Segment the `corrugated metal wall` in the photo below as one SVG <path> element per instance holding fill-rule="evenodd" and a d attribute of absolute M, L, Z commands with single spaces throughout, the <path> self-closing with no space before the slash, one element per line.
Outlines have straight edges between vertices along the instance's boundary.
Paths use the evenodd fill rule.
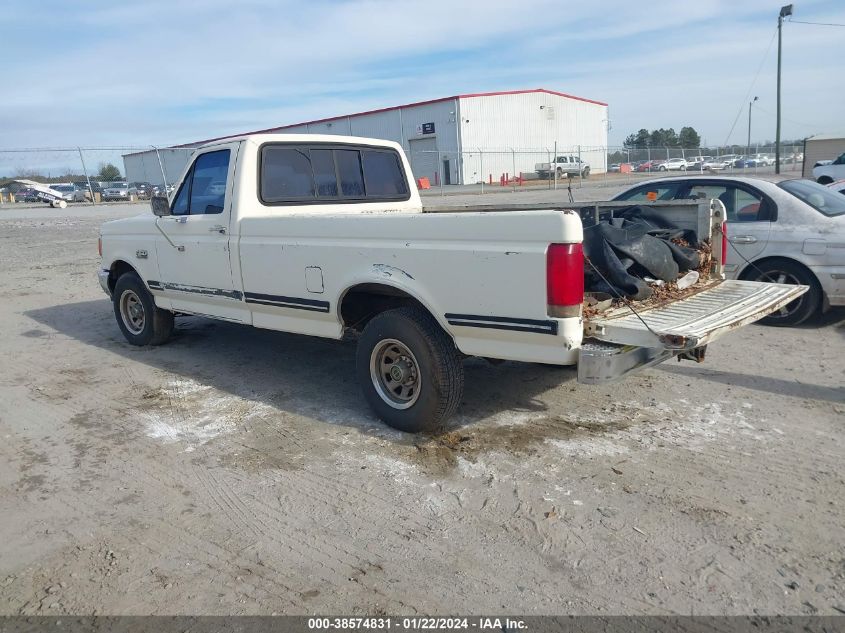
<path fill-rule="evenodd" d="M 522 93 L 461 98 L 460 102 L 461 136 L 464 153 L 481 148 L 485 154 L 482 159 L 476 154 L 464 158 L 464 181 L 469 183 L 488 178 L 492 174 L 495 182 L 502 173 L 534 172 L 535 162 L 546 162 L 557 141 L 558 154 L 575 154 L 581 145 L 581 158 L 589 163 L 593 173 L 603 173 L 606 169 L 606 156 L 608 107 L 603 105 L 546 93 Z M 514 155 L 508 154 L 511 149 L 518 150 Z"/>
<path fill-rule="evenodd" d="M 279 130 L 283 133 L 302 133 L 347 135 L 391 140 L 400 143 L 409 155 L 409 159 L 415 170 L 415 178 L 428 177 L 433 184 L 441 178 L 456 185 L 460 178 L 458 142 L 456 132 L 457 111 L 455 99 L 438 102 L 367 114 L 357 115 L 322 122 L 305 124 Z M 433 124 L 434 133 L 424 133 L 429 124 Z M 444 161 L 448 161 L 449 175 L 444 174 Z M 411 142 L 424 139 L 424 143 Z"/>
<path fill-rule="evenodd" d="M 379 112 L 343 117 L 328 121 L 297 125 L 278 132 L 346 135 L 386 139 L 399 142 L 408 153 L 417 178 L 426 176 L 434 186 L 440 181 L 453 184 L 475 183 L 492 175 L 495 181 L 504 173 L 518 175 L 519 171 L 533 173 L 535 162 L 547 162 L 557 140 L 559 154 L 573 154 L 581 146 L 581 158 L 589 163 L 593 174 L 606 171 L 607 106 L 546 93 L 518 93 L 452 99 Z M 129 179 L 156 183 L 162 180 L 155 151 L 124 156 L 125 169 Z M 179 150 L 160 150 L 169 181 L 181 174 L 190 153 Z M 483 158 L 477 151 L 483 149 Z M 519 151 L 512 155 L 511 148 Z"/>
<path fill-rule="evenodd" d="M 173 184 L 181 174 L 194 150 L 193 148 L 175 148 L 171 149 L 160 149 L 159 154 L 161 158 L 161 167 L 155 150 L 124 155 L 123 157 L 125 178 L 129 182 L 145 182 L 153 184 L 163 184 L 162 172 L 161 168 L 163 165 L 168 184 Z"/>
<path fill-rule="evenodd" d="M 834 160 L 845 151 L 845 138 L 835 138 L 811 139 L 806 140 L 805 154 L 803 166 L 803 177 L 813 179 L 812 170 L 815 163 L 820 160 Z"/>

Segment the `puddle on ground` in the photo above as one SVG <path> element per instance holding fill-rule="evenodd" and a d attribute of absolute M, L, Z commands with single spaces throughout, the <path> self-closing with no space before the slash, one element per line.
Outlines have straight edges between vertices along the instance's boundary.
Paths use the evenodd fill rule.
<path fill-rule="evenodd" d="M 599 422 L 583 420 L 572 420 L 559 416 L 543 416 L 520 423 L 490 426 L 480 423 L 474 427 L 449 431 L 438 435 L 421 436 L 414 441 L 412 449 L 408 454 L 414 464 L 428 474 L 444 475 L 457 468 L 459 457 L 475 464 L 479 456 L 493 452 L 504 452 L 517 455 L 529 456 L 548 451 L 543 445 L 549 440 L 565 441 L 572 440 L 584 440 L 617 432 L 638 424 L 647 423 L 648 419 L 633 415 L 630 419 Z"/>

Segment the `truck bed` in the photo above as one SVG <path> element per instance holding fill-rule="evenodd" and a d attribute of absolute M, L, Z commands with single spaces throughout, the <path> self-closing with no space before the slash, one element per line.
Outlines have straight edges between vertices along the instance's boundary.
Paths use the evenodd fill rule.
<path fill-rule="evenodd" d="M 732 330 L 757 320 L 769 313 L 786 305 L 808 290 L 807 286 L 766 283 L 736 280 L 713 280 L 703 285 L 688 297 L 641 309 L 624 306 L 615 307 L 585 319 L 585 334 L 600 341 L 647 347 L 662 347 L 682 351 L 705 345 Z"/>

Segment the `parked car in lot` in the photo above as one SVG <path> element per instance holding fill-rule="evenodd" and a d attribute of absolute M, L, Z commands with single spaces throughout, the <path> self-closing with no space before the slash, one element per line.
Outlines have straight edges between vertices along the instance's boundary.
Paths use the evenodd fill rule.
<path fill-rule="evenodd" d="M 73 183 L 78 189 L 82 190 L 86 200 L 90 202 L 92 198 L 91 195 L 93 193 L 99 192 L 102 197 L 102 189 L 99 184 L 93 181 L 90 184 L 90 191 L 89 188 L 89 183 L 86 181 L 78 181 Z"/>
<path fill-rule="evenodd" d="M 51 186 L 52 189 L 61 193 L 64 200 L 68 202 L 85 202 L 87 199 L 85 191 L 72 184 L 57 184 Z"/>
<path fill-rule="evenodd" d="M 824 161 L 826 164 L 819 164 L 823 161 L 819 161 L 813 168 L 812 173 L 817 182 L 821 184 L 829 184 L 837 180 L 845 178 L 845 153 L 831 161 Z"/>
<path fill-rule="evenodd" d="M 845 179 L 836 181 L 825 186 L 833 190 L 844 195 L 845 195 Z"/>
<path fill-rule="evenodd" d="M 705 157 L 705 160 L 703 164 L 703 169 L 707 171 L 719 171 L 724 169 L 729 166 L 732 161 L 727 159 L 723 156 L 719 157 Z"/>
<path fill-rule="evenodd" d="M 656 166 L 652 166 L 651 171 L 671 171 L 678 170 L 685 171 L 687 168 L 687 161 L 683 158 L 672 158 L 662 162 L 659 162 Z"/>
<path fill-rule="evenodd" d="M 590 166 L 586 161 L 582 161 L 577 155 L 565 155 L 556 157 L 553 163 L 544 162 L 535 164 L 535 169 L 540 179 L 548 179 L 556 174 L 558 178 L 569 176 L 581 176 L 585 178 L 589 176 L 590 172 Z"/>
<path fill-rule="evenodd" d="M 621 169 L 621 164 L 619 163 L 614 163 L 609 165 L 608 170 L 609 173 L 619 173 Z"/>
<path fill-rule="evenodd" d="M 27 188 L 22 188 L 14 192 L 15 202 L 35 202 L 39 201 L 38 192 L 33 189 Z"/>
<path fill-rule="evenodd" d="M 647 172 L 656 171 L 658 165 L 662 162 L 657 160 L 646 160 L 639 163 L 636 169 L 637 172 Z"/>
<path fill-rule="evenodd" d="M 152 196 L 168 196 L 172 193 L 174 188 L 172 184 L 168 184 L 166 187 L 164 184 L 157 184 L 152 186 Z"/>
<path fill-rule="evenodd" d="M 117 325 L 130 345 L 162 345 L 172 332 L 176 314 L 199 315 L 255 327 L 334 339 L 357 333 L 355 376 L 368 404 L 385 423 L 407 432 L 436 430 L 460 405 L 464 378 L 463 355 L 578 367 L 580 381 L 596 385 L 673 357 L 702 360 L 704 345 L 787 304 L 805 292 L 805 288 L 721 279 L 723 207 L 710 201 L 685 201 L 651 209 L 654 215 L 700 228 L 702 239 L 715 244 L 711 281 L 692 300 L 670 300 L 647 309 L 651 324 L 602 313 L 584 315 L 584 216 L 556 203 L 523 209 L 506 204 L 425 212 L 402 146 L 390 141 L 347 136 L 264 134 L 225 139 L 197 149 L 173 196 L 152 198 L 152 214 L 106 222 L 101 229 L 99 282 L 111 299 Z"/>
<path fill-rule="evenodd" d="M 687 158 L 687 171 L 702 171 L 706 169 L 705 165 L 709 162 L 713 160 L 713 156 L 700 156 L 694 157 Z"/>
<path fill-rule="evenodd" d="M 774 165 L 775 160 L 773 154 L 759 153 L 745 159 L 745 167 L 766 167 Z"/>
<path fill-rule="evenodd" d="M 730 278 L 810 285 L 810 291 L 764 321 L 774 325 L 796 325 L 829 306 L 845 305 L 845 197 L 828 188 L 808 180 L 787 180 L 775 183 L 753 178 L 724 176 L 696 178 L 668 178 L 637 185 L 617 195 L 613 200 L 645 201 L 652 192 L 660 200 L 678 200 L 703 196 L 722 200 L 727 210 L 729 250 L 724 272 Z"/>
<path fill-rule="evenodd" d="M 111 182 L 103 189 L 102 200 L 129 200 L 132 195 L 137 195 L 136 189 L 125 182 Z"/>
<path fill-rule="evenodd" d="M 134 182 L 129 184 L 130 188 L 134 188 L 139 199 L 149 199 L 153 194 L 153 185 L 147 182 Z"/>

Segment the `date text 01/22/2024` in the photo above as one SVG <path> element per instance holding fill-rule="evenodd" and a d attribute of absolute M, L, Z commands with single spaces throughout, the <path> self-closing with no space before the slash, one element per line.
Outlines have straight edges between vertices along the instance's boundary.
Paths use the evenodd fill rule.
<path fill-rule="evenodd" d="M 308 618 L 308 629 L 317 631 L 322 630 L 388 630 L 393 629 L 414 631 L 429 630 L 521 630 L 527 628 L 525 621 L 520 619 L 492 617 L 405 617 L 401 618 L 381 617 L 359 617 L 321 618 Z"/>

